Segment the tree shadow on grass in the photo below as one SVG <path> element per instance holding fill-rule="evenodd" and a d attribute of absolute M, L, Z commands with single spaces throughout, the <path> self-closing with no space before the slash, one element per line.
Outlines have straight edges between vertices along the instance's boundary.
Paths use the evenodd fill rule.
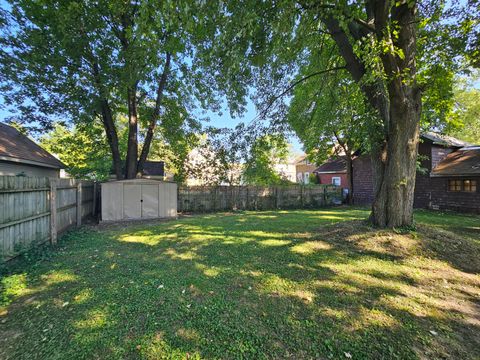
<path fill-rule="evenodd" d="M 312 214 L 309 222 L 297 224 L 305 213 L 292 216 L 281 214 L 267 222 L 252 214 L 224 218 L 213 216 L 148 227 L 133 227 L 121 232 L 109 231 L 98 233 L 91 229 L 76 233 L 54 257 L 52 262 L 29 269 L 28 292 L 18 296 L 1 319 L 7 320 L 0 324 L 1 358 L 184 358 L 195 353 L 208 358 L 345 358 L 346 352 L 356 359 L 439 357 L 476 358 L 480 347 L 476 335 L 479 329 L 475 319 L 474 295 L 480 286 L 478 277 L 456 270 L 434 259 L 422 257 L 421 246 L 406 235 L 396 239 L 391 233 L 372 230 L 358 220 L 331 225 L 331 221 Z"/>

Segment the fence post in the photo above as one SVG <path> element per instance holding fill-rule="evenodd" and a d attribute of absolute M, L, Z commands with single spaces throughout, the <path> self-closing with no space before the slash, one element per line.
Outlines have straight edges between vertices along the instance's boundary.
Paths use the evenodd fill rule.
<path fill-rule="evenodd" d="M 50 243 L 54 246 L 57 242 L 57 211 L 56 204 L 57 184 L 57 180 L 52 178 L 50 180 Z"/>
<path fill-rule="evenodd" d="M 327 198 L 326 191 L 327 193 L 327 188 L 326 185 L 323 189 L 323 195 L 324 205 L 327 205 Z"/>
<path fill-rule="evenodd" d="M 93 183 L 93 200 L 92 198 L 93 203 L 92 212 L 92 216 L 94 216 L 96 215 L 97 199 L 97 183 L 95 180 Z"/>
<path fill-rule="evenodd" d="M 76 200 L 76 223 L 77 227 L 81 226 L 82 214 L 82 184 L 80 181 L 77 185 Z"/>
<path fill-rule="evenodd" d="M 302 209 L 304 208 L 304 204 L 303 193 L 304 186 L 302 185 L 300 185 L 300 204 Z"/>

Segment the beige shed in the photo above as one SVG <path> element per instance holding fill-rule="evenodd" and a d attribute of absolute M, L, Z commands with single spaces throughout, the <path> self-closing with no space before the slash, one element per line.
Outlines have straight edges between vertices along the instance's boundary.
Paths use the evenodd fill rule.
<path fill-rule="evenodd" d="M 122 220 L 145 219 L 177 217 L 177 183 L 143 179 L 133 179 L 131 180 L 126 180 L 107 182 L 101 184 L 101 211 L 102 221 L 117 221 Z"/>

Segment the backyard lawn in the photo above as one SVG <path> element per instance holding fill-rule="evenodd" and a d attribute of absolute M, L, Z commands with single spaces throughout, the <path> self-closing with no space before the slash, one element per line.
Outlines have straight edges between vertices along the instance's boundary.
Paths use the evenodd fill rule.
<path fill-rule="evenodd" d="M 298 359 L 480 359 L 480 217 L 437 213 L 422 211 L 416 213 L 417 227 L 416 232 L 373 230 L 364 221 L 368 214 L 366 209 L 339 207 L 334 209 L 254 212 L 192 216 L 173 221 L 119 226 L 85 227 L 67 234 L 61 239 L 59 248 L 44 254 L 42 260 L 28 258 L 17 264 L 2 276 L 0 302 L 0 359 L 195 359 L 199 358 Z"/>

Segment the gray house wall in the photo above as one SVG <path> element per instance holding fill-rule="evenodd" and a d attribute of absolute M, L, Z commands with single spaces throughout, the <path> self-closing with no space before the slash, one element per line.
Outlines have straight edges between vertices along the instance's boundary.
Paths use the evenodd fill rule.
<path fill-rule="evenodd" d="M 5 161 L 0 160 L 0 176 L 17 176 L 22 174 L 29 177 L 43 177 L 58 178 L 60 175 L 60 170 L 58 169 L 51 168 L 25 164 Z"/>

